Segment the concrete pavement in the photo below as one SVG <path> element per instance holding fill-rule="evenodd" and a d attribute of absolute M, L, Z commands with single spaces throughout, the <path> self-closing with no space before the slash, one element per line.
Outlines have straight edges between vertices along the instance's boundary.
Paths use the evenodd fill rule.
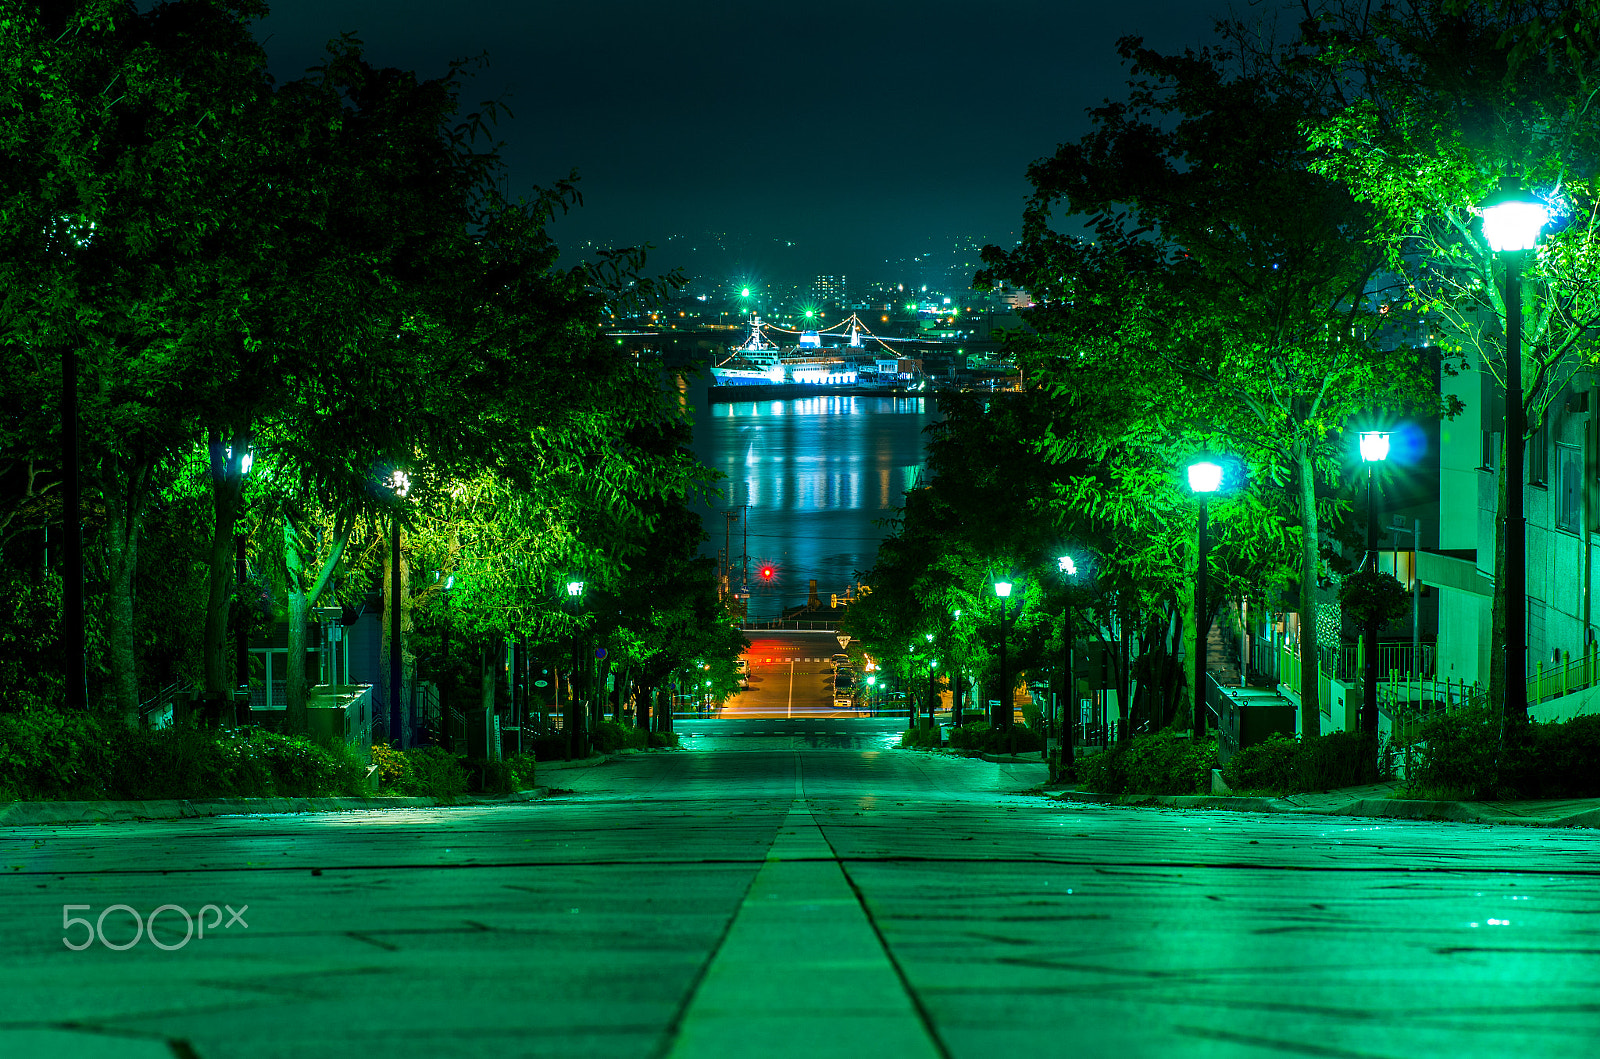
<path fill-rule="evenodd" d="M 1487 1056 L 1589 1057 L 1600 1034 L 1600 948 L 1584 942 L 1600 909 L 1600 836 L 1591 831 L 1201 810 L 1180 813 L 1024 796 L 1001 763 L 878 749 L 752 749 L 637 755 L 561 774 L 565 795 L 518 805 L 7 828 L 0 863 L 0 1055 L 165 1054 L 208 1058 L 376 1053 L 386 1056 L 1034 1056 Z M 247 923 L 186 940 L 183 917 L 212 905 L 242 910 Z"/>

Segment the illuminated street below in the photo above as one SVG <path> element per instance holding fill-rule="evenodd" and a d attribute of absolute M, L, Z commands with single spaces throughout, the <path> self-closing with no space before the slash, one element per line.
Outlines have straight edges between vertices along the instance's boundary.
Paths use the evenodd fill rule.
<path fill-rule="evenodd" d="M 1039 780 L 1039 768 L 886 749 L 897 722 L 866 718 L 679 722 L 691 751 L 630 755 L 599 767 L 550 771 L 540 781 L 563 790 L 547 800 L 507 806 L 10 829 L 1 896 L 12 911 L 0 974 L 0 1053 L 73 1054 L 86 1033 L 109 1034 L 124 1055 L 173 1055 L 163 1042 L 182 1039 L 198 1058 L 371 1054 L 394 1056 L 1119 1056 L 1590 1056 L 1599 1032 L 1600 833 L 1568 830 L 1068 805 L 1015 791 Z M 90 918 L 119 902 L 146 914 L 160 906 L 248 905 L 248 929 L 215 932 L 176 951 L 63 947 L 63 905 L 88 905 Z M 159 925 L 166 945 L 182 940 L 182 918 L 168 914 Z M 114 943 L 133 932 L 117 912 L 104 925 Z"/>

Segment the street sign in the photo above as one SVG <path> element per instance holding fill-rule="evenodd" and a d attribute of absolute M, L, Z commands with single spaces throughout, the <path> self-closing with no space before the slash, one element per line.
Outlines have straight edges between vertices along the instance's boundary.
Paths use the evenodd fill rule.
<path fill-rule="evenodd" d="M 836 635 L 836 638 L 842 650 L 846 648 L 853 638 L 845 634 Z"/>
<path fill-rule="evenodd" d="M 607 655 L 607 650 L 603 647 L 597 647 L 595 650 L 595 656 L 597 660 L 604 659 Z"/>

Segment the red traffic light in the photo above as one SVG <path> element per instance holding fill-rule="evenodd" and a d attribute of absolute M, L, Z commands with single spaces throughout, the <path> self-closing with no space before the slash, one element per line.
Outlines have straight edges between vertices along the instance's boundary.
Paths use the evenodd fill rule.
<path fill-rule="evenodd" d="M 760 571 L 760 575 L 762 579 L 768 581 L 772 580 L 775 570 L 770 566 L 763 566 Z"/>

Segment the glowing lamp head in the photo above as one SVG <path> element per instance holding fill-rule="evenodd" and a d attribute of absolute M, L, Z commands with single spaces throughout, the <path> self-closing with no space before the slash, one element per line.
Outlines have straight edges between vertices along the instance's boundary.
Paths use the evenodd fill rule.
<path fill-rule="evenodd" d="M 1480 206 L 1485 239 L 1495 253 L 1530 250 L 1535 246 L 1541 231 L 1550 219 L 1548 208 L 1514 181 L 1509 180 Z"/>
<path fill-rule="evenodd" d="M 998 581 L 993 584 L 995 595 L 1002 600 L 1010 597 L 1012 588 L 1012 583 L 1005 581 Z"/>
<path fill-rule="evenodd" d="M 1064 555 L 1057 558 L 1058 571 L 1069 576 L 1075 576 L 1077 569 L 1074 561 L 1071 556 Z"/>
<path fill-rule="evenodd" d="M 408 475 L 403 471 L 395 470 L 389 479 L 388 486 L 397 496 L 403 499 L 408 495 L 411 484 Z"/>
<path fill-rule="evenodd" d="M 578 597 L 583 595 L 585 587 L 585 582 L 581 581 L 570 581 L 566 583 L 566 592 L 569 597 Z"/>
<path fill-rule="evenodd" d="M 750 288 L 744 286 L 741 290 L 741 297 L 750 297 Z"/>
<path fill-rule="evenodd" d="M 1365 431 L 1360 434 L 1359 438 L 1360 450 L 1363 461 L 1368 462 L 1380 462 L 1386 460 L 1390 445 L 1390 436 L 1388 432 L 1372 431 Z"/>
<path fill-rule="evenodd" d="M 1221 466 L 1205 460 L 1188 466 L 1187 473 L 1190 487 L 1193 492 L 1205 494 L 1216 492 L 1220 487 L 1223 472 Z"/>

